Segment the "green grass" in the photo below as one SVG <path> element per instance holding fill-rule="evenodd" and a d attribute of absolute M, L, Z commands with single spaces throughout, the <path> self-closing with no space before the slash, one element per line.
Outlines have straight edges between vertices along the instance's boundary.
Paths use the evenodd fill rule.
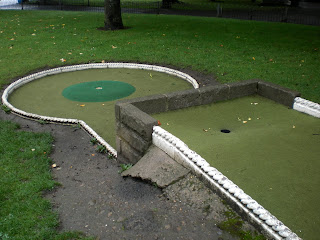
<path fill-rule="evenodd" d="M 60 234 L 56 233 L 59 221 L 57 215 L 52 211 L 50 202 L 42 197 L 44 191 L 51 190 L 58 184 L 52 180 L 50 169 L 51 160 L 48 156 L 51 150 L 52 137 L 48 134 L 42 133 L 34 133 L 18 131 L 19 125 L 0 120 L 0 224 L 0 240 L 13 239 L 17 240 L 38 239 L 58 240 L 69 239 L 85 239 L 81 233 L 72 232 Z"/>
<path fill-rule="evenodd" d="M 279 84 L 301 92 L 303 97 L 318 102 L 320 101 L 319 91 L 320 27 L 278 23 L 274 23 L 198 17 L 141 15 L 123 15 L 124 25 L 130 28 L 121 31 L 111 32 L 100 31 L 96 29 L 103 26 L 103 14 L 97 13 L 26 11 L 0 11 L 0 66 L 1 72 L 0 85 L 7 84 L 10 80 L 39 69 L 82 63 L 108 61 L 118 61 L 145 62 L 157 64 L 165 63 L 181 67 L 189 67 L 197 70 L 214 74 L 220 82 L 225 83 L 255 78 L 259 78 Z"/>

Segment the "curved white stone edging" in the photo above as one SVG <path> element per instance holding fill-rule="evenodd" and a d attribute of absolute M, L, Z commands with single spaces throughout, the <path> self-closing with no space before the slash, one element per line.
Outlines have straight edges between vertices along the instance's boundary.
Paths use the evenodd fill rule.
<path fill-rule="evenodd" d="M 31 113 L 28 113 L 22 110 L 16 108 L 8 102 L 8 98 L 11 93 L 16 89 L 27 83 L 46 76 L 67 72 L 89 69 L 110 68 L 124 68 L 135 69 L 150 70 L 154 71 L 163 72 L 183 79 L 191 83 L 194 88 L 199 88 L 197 81 L 189 75 L 179 71 L 164 67 L 151 65 L 142 64 L 126 63 L 96 63 L 92 64 L 87 64 L 68 66 L 64 67 L 60 67 L 39 72 L 22 78 L 14 82 L 7 87 L 4 92 L 2 96 L 2 101 L 3 105 L 7 106 L 14 113 L 24 117 L 33 119 L 40 120 L 57 123 L 68 124 L 78 124 L 84 129 L 92 136 L 97 139 L 100 144 L 106 147 L 107 151 L 115 157 L 117 157 L 117 151 L 112 147 L 91 128 L 84 121 L 75 119 L 58 118 L 54 117 L 43 116 Z"/>
<path fill-rule="evenodd" d="M 269 236 L 273 239 L 300 240 L 300 238 L 274 216 L 248 195 L 240 188 L 215 168 L 210 166 L 208 162 L 195 152 L 190 149 L 184 142 L 170 133 L 158 126 L 153 127 L 152 142 L 158 147 L 179 163 L 189 168 L 190 168 L 198 174 L 202 175 L 213 187 L 217 188 L 227 197 L 239 207 L 254 221 L 260 225 Z"/>
<path fill-rule="evenodd" d="M 308 100 L 298 97 L 297 96 L 294 100 L 293 109 L 307 114 L 311 115 L 315 117 L 320 118 L 320 104 L 312 102 Z"/>

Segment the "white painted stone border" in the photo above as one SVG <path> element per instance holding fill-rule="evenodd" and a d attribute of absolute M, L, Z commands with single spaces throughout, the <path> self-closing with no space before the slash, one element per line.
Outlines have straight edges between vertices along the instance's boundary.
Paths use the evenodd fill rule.
<path fill-rule="evenodd" d="M 16 108 L 8 102 L 8 98 L 11 93 L 16 89 L 30 82 L 43 77 L 56 74 L 75 71 L 88 69 L 111 68 L 124 68 L 135 69 L 150 70 L 154 71 L 163 72 L 183 79 L 191 83 L 194 88 L 200 88 L 196 80 L 187 74 L 176 70 L 164 67 L 152 65 L 143 64 L 127 63 L 94 63 L 92 64 L 85 64 L 60 67 L 39 72 L 22 78 L 14 82 L 7 87 L 3 93 L 2 98 L 2 102 L 6 107 L 10 108 L 12 112 L 21 116 L 32 119 L 40 120 L 57 123 L 68 124 L 78 124 L 93 137 L 97 139 L 100 144 L 106 147 L 107 151 L 115 157 L 117 157 L 117 151 L 112 147 L 101 137 L 88 125 L 84 121 L 76 119 L 72 119 L 60 118 L 44 116 L 26 112 Z"/>
<path fill-rule="evenodd" d="M 293 109 L 307 114 L 311 115 L 315 117 L 320 118 L 320 105 L 317 103 L 312 102 L 308 100 L 298 97 L 297 96 L 294 100 Z"/>
<path fill-rule="evenodd" d="M 159 126 L 154 126 L 152 137 L 153 144 L 168 154 L 173 159 L 184 166 L 194 171 L 198 175 L 200 175 L 206 179 L 214 188 L 218 189 L 228 198 L 247 214 L 250 219 L 260 225 L 269 237 L 273 239 L 300 240 L 300 238 L 274 216 L 248 195 L 240 188 L 215 168 L 210 166 L 208 162 L 195 152 L 190 149 L 184 142 Z"/>

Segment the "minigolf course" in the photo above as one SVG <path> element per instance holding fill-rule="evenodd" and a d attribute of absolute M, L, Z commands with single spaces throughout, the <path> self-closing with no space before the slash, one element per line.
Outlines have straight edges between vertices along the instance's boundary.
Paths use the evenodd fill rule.
<path fill-rule="evenodd" d="M 254 80 L 231 84 L 224 84 L 199 88 L 197 82 L 189 76 L 171 69 L 147 65 L 142 67 L 138 64 L 122 64 L 109 66 L 96 64 L 93 70 L 84 65 L 44 71 L 35 76 L 29 76 L 9 86 L 2 99 L 17 114 L 37 120 L 47 119 L 51 122 L 79 124 L 81 119 L 109 144 L 117 149 L 116 154 L 120 162 L 138 163 L 153 143 L 170 157 L 185 167 L 189 168 L 220 193 L 240 211 L 261 227 L 265 235 L 280 239 L 287 237 L 291 239 L 300 238 L 283 224 L 287 224 L 295 232 L 307 238 L 312 238 L 317 235 L 318 211 L 314 211 L 320 196 L 318 189 L 319 176 L 316 172 L 319 167 L 319 126 L 320 106 L 298 97 L 299 93 L 259 80 Z M 293 106 L 300 111 L 313 114 L 318 117 L 310 116 L 291 109 Z M 142 175 L 140 170 L 133 174 Z"/>

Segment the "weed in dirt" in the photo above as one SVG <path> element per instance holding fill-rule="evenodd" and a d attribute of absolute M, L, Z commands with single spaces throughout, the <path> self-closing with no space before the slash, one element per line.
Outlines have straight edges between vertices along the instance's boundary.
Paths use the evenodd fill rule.
<path fill-rule="evenodd" d="M 107 151 L 105 146 L 101 145 L 99 145 L 96 147 L 96 151 L 100 153 L 106 153 L 106 151 Z"/>
<path fill-rule="evenodd" d="M 131 164 L 120 164 L 120 167 L 122 169 L 117 172 L 121 173 L 129 169 L 134 165 Z"/>
<path fill-rule="evenodd" d="M 37 123 L 40 123 L 42 125 L 49 124 L 49 122 L 45 120 L 41 119 L 37 121 L 39 122 Z"/>
<path fill-rule="evenodd" d="M 115 156 L 113 155 L 109 152 L 108 153 L 108 159 L 111 160 L 116 160 Z"/>
<path fill-rule="evenodd" d="M 98 143 L 98 140 L 95 138 L 91 138 L 90 141 L 91 144 L 94 145 Z"/>
<path fill-rule="evenodd" d="M 5 105 L 2 105 L 1 108 L 4 112 L 8 114 L 11 113 L 11 109 Z"/>
<path fill-rule="evenodd" d="M 262 235 L 258 235 L 258 233 L 257 232 L 245 231 L 243 229 L 243 225 L 244 223 L 240 217 L 233 211 L 228 207 L 230 209 L 223 214 L 227 217 L 227 220 L 220 223 L 218 225 L 219 228 L 230 233 L 231 235 L 239 237 L 239 239 L 244 240 L 266 240 L 266 238 Z"/>

